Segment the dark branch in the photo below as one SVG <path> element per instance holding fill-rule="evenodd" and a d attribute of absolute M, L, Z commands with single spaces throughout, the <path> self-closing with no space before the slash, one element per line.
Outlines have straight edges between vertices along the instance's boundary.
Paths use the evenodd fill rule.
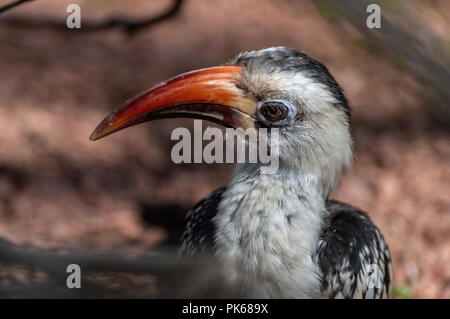
<path fill-rule="evenodd" d="M 168 10 L 157 16 L 139 20 L 135 20 L 122 17 L 111 17 L 101 21 L 95 21 L 83 19 L 81 24 L 83 32 L 91 32 L 111 29 L 114 28 L 119 28 L 131 35 L 136 32 L 162 21 L 175 16 L 178 12 L 182 4 L 183 0 L 175 0 Z M 12 17 L 8 17 L 0 20 L 0 23 L 16 27 L 37 28 L 41 28 L 65 30 L 65 21 L 50 18 L 46 19 L 21 16 L 16 16 Z M 27 1 L 34 1 L 32 0 L 24 0 Z"/>
<path fill-rule="evenodd" d="M 145 297 L 184 298 L 240 298 L 247 297 L 246 292 L 239 287 L 229 286 L 214 256 L 205 255 L 190 259 L 180 260 L 176 252 L 169 249 L 162 250 L 157 254 L 150 254 L 142 253 L 127 257 L 119 252 L 96 252 L 82 253 L 68 252 L 65 248 L 63 253 L 56 250 L 44 250 L 28 248 L 15 245 L 0 237 L 0 298 L 98 298 L 102 297 L 129 298 Z M 67 290 L 66 281 L 67 276 L 66 269 L 69 264 L 76 264 L 81 267 L 84 289 Z M 137 285 L 120 288 L 124 279 L 136 276 L 143 279 L 147 276 L 157 277 L 157 282 L 143 283 L 153 285 L 157 291 L 151 293 L 142 287 Z M 20 273 L 23 280 L 17 280 L 15 274 Z M 36 271 L 46 276 L 36 277 Z M 109 276 L 106 281 L 102 279 L 105 274 Z"/>
<path fill-rule="evenodd" d="M 131 34 L 142 29 L 171 17 L 177 13 L 181 6 L 183 0 L 174 0 L 173 5 L 165 12 L 155 17 L 147 18 L 138 21 L 120 17 L 112 17 L 103 21 L 99 22 L 89 21 L 82 24 L 88 31 L 94 31 L 107 29 L 116 27 L 121 28 L 126 32 Z"/>
<path fill-rule="evenodd" d="M 25 3 L 26 2 L 35 1 L 33 0 L 16 0 L 2 6 L 0 6 L 0 13 L 2 13 L 15 7 Z"/>

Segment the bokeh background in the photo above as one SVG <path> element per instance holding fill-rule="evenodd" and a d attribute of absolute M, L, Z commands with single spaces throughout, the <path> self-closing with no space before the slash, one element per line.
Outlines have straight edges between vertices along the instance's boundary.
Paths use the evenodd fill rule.
<path fill-rule="evenodd" d="M 157 16 L 171 8 L 172 1 L 124 0 L 35 0 L 0 15 L 0 239 L 8 245 L 26 247 L 28 251 L 113 251 L 120 254 L 138 254 L 177 244 L 184 225 L 184 212 L 212 190 L 228 183 L 233 166 L 198 164 L 174 165 L 170 159 L 172 129 L 182 126 L 192 127 L 192 120 L 178 119 L 164 120 L 131 128 L 96 142 L 88 141 L 90 133 L 104 116 L 123 101 L 158 82 L 185 71 L 220 64 L 240 51 L 282 45 L 305 51 L 325 64 L 343 87 L 354 111 L 352 125 L 355 147 L 355 158 L 352 170 L 344 175 L 339 188 L 332 197 L 350 203 L 367 211 L 386 237 L 393 257 L 395 297 L 450 298 L 450 129 L 450 2 L 444 0 L 416 1 L 390 1 L 186 0 L 168 17 L 131 33 L 118 26 L 92 30 L 88 26 L 112 17 L 123 17 L 135 21 Z M 0 285 L 3 298 L 18 284 L 24 287 L 48 276 L 36 269 L 19 268 L 11 262 L 0 270 Z M 127 290 L 142 291 L 141 296 L 151 296 L 151 279 L 121 276 L 119 285 L 125 295 Z M 65 28 L 66 8 L 69 3 L 78 3 L 82 11 L 82 29 L 72 30 Z M 378 3 L 382 10 L 382 28 L 377 30 L 365 27 L 368 3 Z M 45 296 L 45 291 L 37 291 L 36 296 Z"/>

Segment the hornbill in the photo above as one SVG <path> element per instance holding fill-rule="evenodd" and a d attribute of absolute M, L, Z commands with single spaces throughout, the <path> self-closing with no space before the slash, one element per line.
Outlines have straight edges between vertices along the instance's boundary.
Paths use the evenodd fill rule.
<path fill-rule="evenodd" d="M 337 185 L 343 169 L 350 166 L 352 155 L 352 141 L 350 131 L 350 108 L 342 89 L 324 65 L 302 52 L 283 47 L 273 47 L 261 50 L 242 52 L 224 65 L 192 71 L 175 77 L 152 88 L 127 102 L 105 118 L 92 133 L 91 140 L 95 140 L 122 129 L 142 122 L 169 117 L 190 117 L 210 120 L 228 127 L 241 128 L 270 129 L 276 127 L 279 131 L 279 170 L 273 174 L 263 174 L 259 163 L 239 163 L 229 185 L 213 192 L 188 212 L 186 229 L 182 238 L 181 252 L 185 255 L 198 255 L 202 252 L 211 252 L 220 260 L 226 275 L 225 281 L 247 286 L 251 297 L 314 298 L 385 298 L 390 296 L 391 272 L 391 259 L 385 239 L 366 213 L 349 205 L 327 198 Z"/>

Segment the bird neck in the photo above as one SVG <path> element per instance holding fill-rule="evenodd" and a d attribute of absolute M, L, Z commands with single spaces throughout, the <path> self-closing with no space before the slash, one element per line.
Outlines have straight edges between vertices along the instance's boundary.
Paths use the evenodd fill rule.
<path fill-rule="evenodd" d="M 251 288 L 260 292 L 255 295 L 259 297 L 287 296 L 296 297 L 318 293 L 320 285 L 316 277 L 310 274 L 319 272 L 313 259 L 326 213 L 324 193 L 320 190 L 320 177 L 306 172 L 294 172 L 281 168 L 277 174 L 269 175 L 259 174 L 257 170 L 244 170 L 240 167 L 236 173 L 224 194 L 214 221 L 218 229 L 215 240 L 216 252 L 231 264 L 230 270 L 238 281 L 259 282 L 262 286 Z M 303 281 L 298 285 L 292 285 L 292 281 Z M 290 291 L 285 287 L 295 287 L 295 291 Z M 280 271 L 280 267 L 286 270 Z"/>

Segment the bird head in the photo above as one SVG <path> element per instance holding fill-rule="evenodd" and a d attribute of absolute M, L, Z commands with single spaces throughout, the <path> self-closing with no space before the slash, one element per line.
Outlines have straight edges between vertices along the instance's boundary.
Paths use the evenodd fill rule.
<path fill-rule="evenodd" d="M 246 129 L 277 128 L 279 133 L 279 150 L 280 174 L 296 172 L 318 177 L 317 184 L 325 198 L 331 192 L 338 182 L 342 169 L 351 163 L 351 139 L 349 127 L 350 109 L 341 88 L 324 65 L 302 52 L 282 47 L 275 47 L 256 51 L 242 52 L 223 66 L 202 69 L 182 74 L 160 84 L 133 98 L 107 116 L 97 127 L 89 138 L 96 140 L 124 128 L 140 123 L 161 118 L 176 117 L 191 117 L 209 120 L 230 127 Z"/>

